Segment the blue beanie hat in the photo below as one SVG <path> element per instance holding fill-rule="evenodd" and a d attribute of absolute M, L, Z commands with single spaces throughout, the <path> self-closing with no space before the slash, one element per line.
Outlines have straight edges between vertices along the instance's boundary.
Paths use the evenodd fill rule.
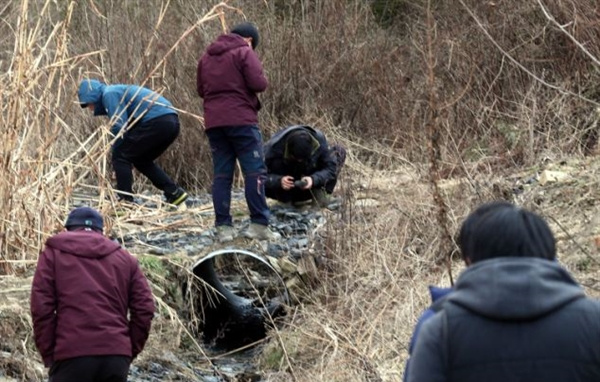
<path fill-rule="evenodd" d="M 252 48 L 255 50 L 259 43 L 259 35 L 258 30 L 255 25 L 249 22 L 245 22 L 235 26 L 230 32 L 247 38 L 250 37 L 252 38 Z"/>
<path fill-rule="evenodd" d="M 101 232 L 103 229 L 103 219 L 101 215 L 95 209 L 88 207 L 78 207 L 70 212 L 68 216 L 66 221 L 65 226 L 67 230 L 71 230 L 75 228 L 90 228 Z"/>

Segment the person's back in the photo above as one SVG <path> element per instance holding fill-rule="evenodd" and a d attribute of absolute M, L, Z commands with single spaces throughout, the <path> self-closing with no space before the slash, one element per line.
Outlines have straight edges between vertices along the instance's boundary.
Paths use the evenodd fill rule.
<path fill-rule="evenodd" d="M 461 275 L 440 312 L 423 324 L 411 361 L 408 381 L 461 381 L 503 381 L 600 381 L 600 302 L 585 297 L 583 290 L 555 260 L 554 240 L 545 222 L 536 215 L 507 204 L 483 217 L 467 230 L 463 227 L 461 245 L 463 255 L 473 263 Z M 501 256 L 511 252 L 516 256 Z"/>
<path fill-rule="evenodd" d="M 409 381 L 499 381 L 600 381 L 600 302 L 585 298 L 582 290 L 559 264 L 545 260 L 530 258 L 503 258 L 480 262 L 468 268 L 457 283 L 455 291 L 448 298 L 441 314 L 435 316 L 423 325 L 419 340 L 429 345 L 424 348 L 418 345 L 411 360 L 411 371 Z M 429 369 L 427 379 L 421 378 L 418 369 L 424 367 Z M 484 282 L 490 284 L 489 288 L 481 286 Z M 432 362 L 431 357 L 437 358 L 438 362 Z"/>
<path fill-rule="evenodd" d="M 204 100 L 203 105 L 206 130 L 214 127 L 256 125 L 258 121 L 257 113 L 261 106 L 257 94 L 264 91 L 269 84 L 263 73 L 262 65 L 253 49 L 238 32 L 232 32 L 218 37 L 207 49 L 204 55 L 200 58 L 197 68 L 197 92 Z M 258 42 L 258 34 L 247 25 L 243 24 L 243 31 L 250 31 L 253 37 L 252 46 L 255 47 Z"/>
<path fill-rule="evenodd" d="M 144 121 L 153 119 L 168 114 L 177 114 L 171 103 L 166 98 L 150 89 L 136 85 L 122 84 L 109 85 L 103 95 L 105 105 L 112 107 L 118 108 L 114 111 L 118 113 L 120 107 L 125 106 L 127 110 L 127 114 L 132 121 Z"/>
<path fill-rule="evenodd" d="M 136 259 L 121 248 L 119 244 L 105 237 L 96 229 L 74 227 L 73 231 L 56 234 L 48 239 L 44 250 L 40 255 L 32 286 L 31 309 L 36 344 L 46 366 L 52 366 L 51 377 L 56 371 L 56 365 L 72 360 L 81 360 L 87 357 L 99 357 L 95 365 L 101 365 L 107 356 L 112 356 L 111 360 L 124 368 L 125 377 L 130 360 L 141 352 L 148 336 L 154 311 L 154 303 L 147 281 L 141 272 Z M 79 372 L 67 375 L 73 380 L 85 381 Z M 80 369 L 90 367 L 79 364 L 76 368 Z M 77 209 L 88 213 L 92 209 Z"/>

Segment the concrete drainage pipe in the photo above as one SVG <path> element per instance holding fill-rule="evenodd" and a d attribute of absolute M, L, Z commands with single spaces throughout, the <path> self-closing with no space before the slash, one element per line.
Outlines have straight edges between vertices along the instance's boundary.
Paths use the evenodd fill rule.
<path fill-rule="evenodd" d="M 198 329 L 202 334 L 204 342 L 215 349 L 228 351 L 253 344 L 265 337 L 268 329 L 281 320 L 275 320 L 285 314 L 285 306 L 289 306 L 289 295 L 284 281 L 275 269 L 262 257 L 246 250 L 232 249 L 226 249 L 213 252 L 194 263 L 192 270 L 195 276 L 195 288 L 194 309 L 199 322 Z"/>

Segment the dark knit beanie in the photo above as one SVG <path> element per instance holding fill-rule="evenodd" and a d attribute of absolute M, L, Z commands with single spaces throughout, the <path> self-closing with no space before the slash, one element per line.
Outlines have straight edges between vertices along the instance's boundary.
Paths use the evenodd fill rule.
<path fill-rule="evenodd" d="M 65 226 L 66 230 L 71 230 L 77 228 L 90 228 L 101 232 L 103 229 L 103 219 L 101 215 L 94 209 L 89 207 L 80 207 L 71 211 L 66 221 Z"/>
<path fill-rule="evenodd" d="M 230 32 L 247 38 L 250 37 L 252 38 L 252 48 L 255 50 L 259 43 L 259 34 L 258 30 L 252 23 L 248 22 L 244 22 L 235 26 Z"/>
<path fill-rule="evenodd" d="M 312 153 L 313 148 L 312 137 L 307 131 L 303 130 L 299 130 L 290 133 L 286 140 L 287 152 L 295 159 L 304 161 L 309 159 Z"/>

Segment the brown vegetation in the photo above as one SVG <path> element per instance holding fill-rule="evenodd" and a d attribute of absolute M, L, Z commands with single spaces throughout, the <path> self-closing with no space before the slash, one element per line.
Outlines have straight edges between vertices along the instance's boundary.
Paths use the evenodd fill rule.
<path fill-rule="evenodd" d="M 427 303 L 426 284 L 449 284 L 449 268 L 456 275 L 461 263 L 456 260 L 443 269 L 437 260 L 453 253 L 452 235 L 469 209 L 484 200 L 507 198 L 534 209 L 551 219 L 561 247 L 561 259 L 596 293 L 598 268 L 592 239 L 597 236 L 598 166 L 594 159 L 580 159 L 595 150 L 599 119 L 600 7 L 595 0 L 548 1 L 544 0 L 453 1 L 403 0 L 281 0 L 212 2 L 87 0 L 73 1 L 19 0 L 0 5 L 0 280 L 29 275 L 46 237 L 60 229 L 75 190 L 97 191 L 101 201 L 97 205 L 105 214 L 114 207 L 110 199 L 109 138 L 106 120 L 93 119 L 75 103 L 78 82 L 88 76 L 114 83 L 140 83 L 163 93 L 181 111 L 183 131 L 179 140 L 161 160 L 166 170 L 192 191 L 207 191 L 210 180 L 210 155 L 201 122 L 201 101 L 195 94 L 195 62 L 208 43 L 227 27 L 246 17 L 259 25 L 262 41 L 258 49 L 271 85 L 262 98 L 261 124 L 265 137 L 284 125 L 302 123 L 313 124 L 350 149 L 339 193 L 347 197 L 342 213 L 331 216 L 327 228 L 329 245 L 327 266 L 309 304 L 296 307 L 289 328 L 278 333 L 279 339 L 261 361 L 268 380 L 397 381 L 401 377 L 408 339 L 417 315 Z M 541 186 L 516 193 L 512 188 L 566 157 L 580 158 L 569 170 L 576 180 L 549 189 Z M 7 329 L 23 328 L 21 368 L 26 369 L 34 354 L 26 315 L 15 325 L 0 324 L 1 337 L 17 335 Z M 178 320 L 164 303 L 163 318 L 155 332 L 171 330 Z M 0 318 L 4 322 L 7 312 L 17 306 L 1 305 Z M 364 206 L 364 200 L 378 200 L 379 207 Z M 165 347 L 174 351 L 182 344 L 178 341 Z M 21 378 L 35 380 L 34 370 Z M 164 346 L 157 338 L 150 346 Z M 109 218 L 109 228 L 120 223 Z M 139 191 L 148 185 L 138 180 Z"/>

